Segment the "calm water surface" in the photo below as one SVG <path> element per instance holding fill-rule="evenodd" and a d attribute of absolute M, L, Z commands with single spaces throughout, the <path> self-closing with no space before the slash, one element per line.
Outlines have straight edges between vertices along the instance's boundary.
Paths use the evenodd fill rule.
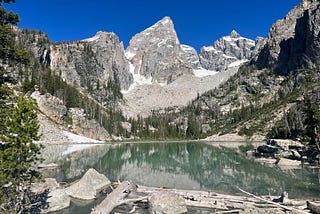
<path fill-rule="evenodd" d="M 235 153 L 235 151 L 227 148 L 220 148 L 197 142 L 198 143 L 153 143 L 110 145 L 102 145 L 69 154 L 59 158 L 58 165 L 58 169 L 47 172 L 46 176 L 55 177 L 61 182 L 68 182 L 73 181 L 81 177 L 87 169 L 94 168 L 101 173 L 105 174 L 111 181 L 122 180 L 132 180 L 138 184 L 150 186 L 213 191 L 223 193 L 239 193 L 236 187 L 238 186 L 245 190 L 258 195 L 279 195 L 286 190 L 291 198 L 320 198 L 320 184 L 319 186 L 320 173 L 319 169 L 303 168 L 283 171 L 276 167 L 272 167 L 264 166 Z M 57 157 L 51 157 L 50 147 L 47 153 L 48 159 L 56 159 Z M 55 152 L 60 149 L 52 147 Z"/>

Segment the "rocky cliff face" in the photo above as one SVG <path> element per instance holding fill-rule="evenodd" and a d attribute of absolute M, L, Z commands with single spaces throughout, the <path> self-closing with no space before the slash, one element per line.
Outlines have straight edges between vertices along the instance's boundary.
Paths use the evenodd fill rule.
<path fill-rule="evenodd" d="M 181 75 L 186 74 L 192 74 L 192 67 L 188 60 L 184 58 L 186 54 L 183 51 L 174 28 L 174 25 L 169 17 L 166 17 L 142 32 L 137 34 L 131 39 L 130 44 L 126 51 L 126 55 L 131 64 L 131 71 L 137 79 L 142 77 L 150 82 L 167 83 L 171 82 Z"/>
<path fill-rule="evenodd" d="M 99 32 L 93 37 L 85 40 L 72 42 L 54 43 L 50 42 L 48 38 L 44 33 L 36 31 L 24 30 L 17 28 L 16 31 L 18 35 L 17 39 L 19 44 L 23 46 L 32 53 L 37 61 L 48 66 L 69 84 L 77 87 L 82 90 L 85 89 L 97 94 L 101 93 L 100 92 L 97 86 L 100 85 L 101 87 L 106 84 L 109 78 L 113 79 L 116 75 L 119 79 L 122 89 L 128 89 L 133 82 L 132 74 L 129 71 L 129 64 L 124 54 L 124 48 L 118 37 L 113 33 Z"/>
<path fill-rule="evenodd" d="M 320 20 L 320 3 L 316 0 L 304 0 L 287 14 L 285 18 L 278 21 L 272 26 L 265 45 L 255 61 L 253 63 L 260 69 L 267 68 L 275 69 L 278 74 L 286 74 L 291 71 L 294 71 L 300 68 L 313 68 L 319 65 L 320 53 L 319 55 L 320 45 L 320 28 L 319 24 Z"/>
<path fill-rule="evenodd" d="M 89 87 L 97 88 L 97 80 L 101 86 L 105 85 L 110 77 L 113 78 L 115 73 L 120 80 L 121 88 L 126 89 L 132 84 L 133 78 L 129 71 L 129 65 L 124 55 L 124 48 L 122 43 L 120 43 L 118 38 L 114 33 L 98 32 L 94 37 L 77 42 L 57 44 L 52 44 L 47 52 L 49 56 L 44 58 L 50 58 L 50 67 L 55 71 L 61 71 L 61 76 L 70 84 L 74 84 L 75 80 L 79 86 L 86 88 L 91 88 Z"/>
<path fill-rule="evenodd" d="M 235 67 L 246 61 L 247 61 L 253 57 L 256 51 L 256 45 L 255 41 L 242 37 L 235 31 L 232 31 L 230 35 L 222 38 L 215 42 L 213 46 L 205 47 L 202 48 L 200 54 L 200 62 L 202 67 L 208 70 L 221 71 L 225 70 L 231 67 Z M 259 38 L 258 43 L 258 47 L 261 40 Z"/>
<path fill-rule="evenodd" d="M 181 45 L 182 51 L 181 50 L 180 55 L 181 59 L 183 59 L 190 63 L 193 69 L 197 69 L 201 67 L 200 62 L 200 60 L 196 50 L 192 47 L 187 45 Z"/>
<path fill-rule="evenodd" d="M 306 100 L 310 99 L 313 105 L 319 107 L 319 94 L 318 96 L 320 77 L 319 73 L 320 51 L 320 2 L 315 0 L 304 0 L 287 14 L 285 18 L 278 21 L 272 26 L 266 40 L 258 38 L 252 53 L 257 53 L 249 63 L 241 66 L 238 72 L 218 88 L 204 94 L 194 101 L 191 106 L 199 106 L 203 111 L 200 117 L 204 118 L 207 117 L 207 123 L 219 124 L 212 128 L 218 132 L 237 132 L 240 134 L 250 135 L 258 133 L 264 135 L 268 134 L 269 137 L 294 138 L 303 136 L 305 130 Z M 223 40 L 236 40 L 238 36 L 234 34 L 218 42 L 212 47 L 208 47 L 208 52 L 217 53 L 219 48 L 226 47 L 228 43 Z M 207 108 L 219 115 L 217 120 L 204 112 Z M 211 102 L 215 104 L 212 108 L 206 104 Z M 246 57 L 245 52 L 238 56 Z M 228 50 L 224 55 L 231 54 Z"/>

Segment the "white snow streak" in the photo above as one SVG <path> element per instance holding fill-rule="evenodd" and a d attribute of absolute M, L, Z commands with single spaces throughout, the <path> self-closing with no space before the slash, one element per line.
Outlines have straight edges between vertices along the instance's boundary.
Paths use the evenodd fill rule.
<path fill-rule="evenodd" d="M 72 141 L 76 143 L 102 143 L 102 141 L 95 140 L 93 139 L 78 135 L 71 133 L 72 132 L 63 131 L 63 134 L 66 136 Z"/>
<path fill-rule="evenodd" d="M 214 75 L 218 73 L 218 72 L 210 70 L 207 70 L 203 68 L 199 68 L 201 69 L 194 69 L 193 72 L 195 76 L 200 78 L 202 77 Z"/>
<path fill-rule="evenodd" d="M 92 42 L 98 40 L 100 38 L 99 35 L 95 35 L 94 37 L 88 38 L 81 41 L 88 42 Z"/>
<path fill-rule="evenodd" d="M 236 61 L 228 65 L 228 68 L 237 67 L 244 63 L 248 61 L 249 60 L 240 60 Z"/>

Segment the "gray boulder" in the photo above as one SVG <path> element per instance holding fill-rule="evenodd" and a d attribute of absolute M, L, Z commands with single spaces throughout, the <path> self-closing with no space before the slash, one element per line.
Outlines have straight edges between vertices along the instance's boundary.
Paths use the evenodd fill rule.
<path fill-rule="evenodd" d="M 36 193 L 34 194 L 39 194 L 45 192 L 47 190 L 52 191 L 60 187 L 59 183 L 58 183 L 55 178 L 45 178 L 44 182 L 38 183 L 33 183 L 31 186 L 31 192 Z"/>
<path fill-rule="evenodd" d="M 177 195 L 173 193 L 165 191 L 160 191 L 162 192 L 157 192 L 151 195 L 150 199 L 149 200 L 151 212 L 153 214 L 178 214 L 187 213 L 187 209 L 186 205 L 185 200 L 181 198 Z"/>
<path fill-rule="evenodd" d="M 42 209 L 42 213 L 49 213 L 59 211 L 63 209 L 68 208 L 70 205 L 71 200 L 69 196 L 66 193 L 64 189 L 57 189 L 52 191 L 48 194 L 48 198 L 47 201 L 49 206 L 47 209 L 43 210 Z"/>
<path fill-rule="evenodd" d="M 85 200 L 91 200 L 95 199 L 98 193 L 107 188 L 111 185 L 111 183 L 107 177 L 102 174 L 98 173 L 96 170 L 91 168 L 85 174 L 79 181 L 69 187 L 65 190 L 68 195 L 74 198 Z"/>

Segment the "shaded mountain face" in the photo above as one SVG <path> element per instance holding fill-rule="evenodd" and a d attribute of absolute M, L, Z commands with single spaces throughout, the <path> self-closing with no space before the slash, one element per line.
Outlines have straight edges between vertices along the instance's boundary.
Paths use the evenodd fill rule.
<path fill-rule="evenodd" d="M 129 65 L 124 55 L 124 48 L 122 43 L 120 43 L 118 38 L 114 33 L 98 32 L 94 37 L 84 40 L 70 43 L 52 44 L 48 52 L 50 60 L 50 66 L 53 71 L 61 71 L 62 75 L 61 75 L 69 84 L 73 84 L 75 81 L 79 86 L 96 88 L 99 80 L 101 86 L 105 85 L 109 78 L 113 78 L 115 73 L 118 77 L 120 82 L 121 88 L 126 89 L 132 84 L 133 78 L 129 70 Z"/>
<path fill-rule="evenodd" d="M 320 48 L 320 5 L 318 0 L 304 0 L 287 14 L 285 18 L 278 21 L 272 26 L 267 39 L 266 44 L 254 62 L 258 69 L 269 68 L 274 69 L 277 74 L 286 75 L 291 71 L 295 71 L 299 69 L 308 68 L 312 69 L 318 67 L 320 58 L 319 54 Z"/>
<path fill-rule="evenodd" d="M 132 75 L 129 71 L 129 64 L 124 54 L 124 48 L 118 37 L 114 33 L 98 32 L 94 37 L 80 41 L 56 43 L 50 42 L 46 34 L 36 31 L 24 30 L 16 28 L 18 43 L 31 52 L 37 61 L 49 67 L 58 74 L 69 84 L 75 86 L 81 90 L 92 88 L 91 89 L 99 93 L 97 85 L 103 86 L 106 85 L 109 78 L 113 79 L 116 75 L 118 78 L 122 89 L 127 89 L 133 83 L 133 79 Z"/>
<path fill-rule="evenodd" d="M 142 77 L 150 82 L 166 83 L 170 83 L 178 77 L 184 74 L 192 74 L 192 65 L 187 60 L 179 41 L 173 25 L 172 20 L 168 17 L 166 17 L 142 32 L 137 34 L 130 40 L 130 44 L 125 53 L 130 63 L 130 67 L 132 74 L 138 78 Z"/>
<path fill-rule="evenodd" d="M 202 67 L 208 70 L 221 71 L 225 70 L 229 68 L 238 66 L 244 62 L 249 60 L 256 54 L 257 50 L 260 46 L 264 39 L 259 38 L 255 41 L 242 37 L 235 31 L 232 31 L 229 36 L 225 36 L 215 42 L 213 46 L 203 47 L 200 53 L 200 62 Z"/>

